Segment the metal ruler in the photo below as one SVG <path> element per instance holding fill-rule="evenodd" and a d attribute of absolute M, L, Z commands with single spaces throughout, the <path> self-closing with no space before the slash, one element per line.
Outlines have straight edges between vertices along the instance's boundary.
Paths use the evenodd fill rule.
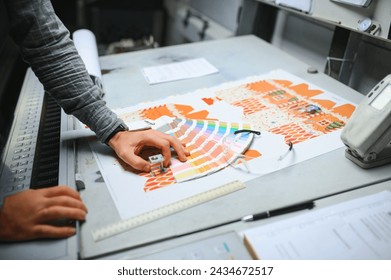
<path fill-rule="evenodd" d="M 122 220 L 96 230 L 92 231 L 92 236 L 94 241 L 97 242 L 137 227 L 151 222 L 158 219 L 178 212 L 200 204 L 239 190 L 245 188 L 244 182 L 234 181 L 221 186 L 195 195 L 173 203 L 139 215 L 125 220 Z"/>

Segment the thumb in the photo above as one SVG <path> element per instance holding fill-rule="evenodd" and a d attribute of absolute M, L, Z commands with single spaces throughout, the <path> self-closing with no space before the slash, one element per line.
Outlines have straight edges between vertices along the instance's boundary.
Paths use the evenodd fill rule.
<path fill-rule="evenodd" d="M 135 154 L 131 155 L 127 155 L 122 158 L 125 162 L 135 169 L 138 170 L 146 172 L 150 172 L 151 168 L 150 164 L 139 156 Z"/>

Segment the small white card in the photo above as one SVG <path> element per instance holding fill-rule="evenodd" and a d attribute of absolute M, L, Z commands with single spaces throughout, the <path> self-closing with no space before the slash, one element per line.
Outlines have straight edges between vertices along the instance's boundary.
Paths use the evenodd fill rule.
<path fill-rule="evenodd" d="M 286 6 L 291 8 L 296 9 L 303 12 L 309 13 L 311 10 L 312 0 L 303 0 L 299 1 L 295 0 L 276 0 L 276 4 Z"/>
<path fill-rule="evenodd" d="M 158 66 L 148 67 L 143 68 L 143 74 L 150 85 L 173 81 L 198 77 L 209 75 L 218 72 L 218 69 L 211 64 L 204 58 L 199 58 L 181 62 L 177 62 Z"/>

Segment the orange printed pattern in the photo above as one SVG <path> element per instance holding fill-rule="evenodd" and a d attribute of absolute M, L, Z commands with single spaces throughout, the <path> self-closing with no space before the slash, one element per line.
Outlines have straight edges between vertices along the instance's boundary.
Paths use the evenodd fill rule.
<path fill-rule="evenodd" d="M 297 94 L 300 95 L 305 98 L 308 99 L 320 94 L 323 93 L 322 91 L 317 89 L 313 90 L 309 89 L 309 86 L 310 85 L 302 83 L 304 84 L 293 85 L 288 87 L 289 89 L 293 91 Z"/>
<path fill-rule="evenodd" d="M 342 116 L 347 117 L 345 118 L 350 118 L 354 111 L 356 107 L 354 105 L 350 104 L 345 104 L 338 107 L 332 109 L 333 112 Z"/>
<path fill-rule="evenodd" d="M 207 110 L 195 111 L 193 107 L 189 105 L 177 104 L 171 104 L 175 110 L 171 110 L 167 104 L 164 105 L 157 106 L 144 109 L 139 112 L 138 113 L 142 119 L 146 119 L 155 120 L 163 116 L 176 117 L 180 117 L 189 119 L 210 120 L 217 120 L 212 118 L 208 118 L 209 113 Z M 126 120 L 129 119 L 125 116 L 121 116 L 122 119 Z"/>
<path fill-rule="evenodd" d="M 260 81 L 248 84 L 246 87 L 250 90 L 256 92 L 263 93 L 271 91 L 276 89 L 276 86 L 275 86 L 271 84 L 266 81 L 262 80 L 263 81 Z"/>
<path fill-rule="evenodd" d="M 175 183 L 175 179 L 172 172 L 170 168 L 169 168 L 163 173 L 155 174 L 155 176 L 153 176 L 149 173 L 141 173 L 141 176 L 143 176 L 147 178 L 147 180 L 144 187 L 144 191 L 146 192 L 155 190 Z"/>
<path fill-rule="evenodd" d="M 271 125 L 266 128 L 269 131 L 277 134 L 284 135 L 287 142 L 298 143 L 308 140 L 333 131 L 342 128 L 355 109 L 355 105 L 347 104 L 337 106 L 334 101 L 315 97 L 325 93 L 319 89 L 311 89 L 309 85 L 305 83 L 296 84 L 287 80 L 263 80 L 228 89 L 232 93 L 222 92 L 216 93 L 224 100 L 234 106 L 243 108 L 244 118 L 251 115 L 251 120 L 256 126 L 256 123 L 263 123 L 266 119 L 270 124 L 274 123 L 279 125 Z M 237 100 L 241 93 L 245 98 Z M 280 122 L 285 119 L 284 123 Z"/>
<path fill-rule="evenodd" d="M 243 158 L 248 161 L 255 158 L 261 157 L 262 155 L 259 151 L 255 150 L 254 150 L 248 149 L 250 150 L 245 151 L 244 155 L 247 157 Z"/>
<path fill-rule="evenodd" d="M 163 106 L 159 106 L 143 109 L 145 110 L 141 110 L 140 115 L 144 118 L 152 120 L 155 120 L 163 116 L 175 117 L 171 110 L 166 106 L 168 105 L 161 105 Z"/>
<path fill-rule="evenodd" d="M 296 144 L 309 139 L 317 137 L 318 136 L 310 133 L 307 133 L 302 127 L 294 123 L 290 123 L 273 129 L 270 132 L 284 136 L 285 140 L 287 143 L 291 142 L 294 144 Z"/>
<path fill-rule="evenodd" d="M 178 111 L 178 117 L 181 117 L 189 119 L 209 120 L 211 120 L 212 119 L 208 118 L 209 113 L 207 110 L 195 111 L 194 113 L 194 109 L 192 106 L 179 104 L 173 104 L 175 109 Z"/>
<path fill-rule="evenodd" d="M 214 99 L 212 98 L 202 98 L 202 99 L 205 103 L 209 105 L 213 105 L 214 103 Z"/>
<path fill-rule="evenodd" d="M 206 105 L 211 106 L 222 101 L 236 107 L 240 107 L 243 112 L 243 121 L 250 120 L 256 127 L 258 123 L 267 122 L 271 124 L 266 129 L 270 132 L 284 136 L 286 142 L 299 143 L 342 128 L 355 109 L 355 105 L 349 104 L 338 105 L 333 101 L 320 97 L 324 92 L 319 89 L 313 89 L 306 83 L 295 84 L 288 80 L 276 80 L 261 80 L 217 91 L 214 97 L 206 97 L 201 99 Z M 179 104 L 167 104 L 138 111 L 140 118 L 157 119 L 163 115 L 172 117 L 203 120 L 213 120 L 208 110 L 195 111 L 191 105 Z M 148 173 L 139 174 L 147 178 L 144 191 L 152 191 L 176 183 L 172 172 L 169 167 L 166 172 L 153 176 Z M 257 150 L 247 150 L 245 154 L 247 156 L 246 160 L 262 156 Z"/>
<path fill-rule="evenodd" d="M 231 104 L 234 106 L 235 106 L 243 108 L 243 114 L 246 115 L 250 115 L 260 111 L 267 108 L 264 104 L 262 104 L 260 99 L 254 98 L 249 98 L 238 101 L 237 101 Z"/>

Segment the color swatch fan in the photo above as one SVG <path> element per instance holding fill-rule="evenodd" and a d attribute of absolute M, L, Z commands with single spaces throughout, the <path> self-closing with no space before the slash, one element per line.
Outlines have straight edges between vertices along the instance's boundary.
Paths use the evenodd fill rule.
<path fill-rule="evenodd" d="M 253 133 L 246 132 L 252 129 L 251 125 L 242 123 L 225 122 L 210 120 L 177 119 L 164 116 L 158 119 L 154 128 L 160 131 L 178 138 L 182 142 L 186 144 L 186 149 L 191 153 L 186 162 L 181 162 L 174 158 L 170 167 L 177 182 L 182 182 L 202 177 L 220 170 L 231 164 L 247 150 L 253 139 Z"/>

